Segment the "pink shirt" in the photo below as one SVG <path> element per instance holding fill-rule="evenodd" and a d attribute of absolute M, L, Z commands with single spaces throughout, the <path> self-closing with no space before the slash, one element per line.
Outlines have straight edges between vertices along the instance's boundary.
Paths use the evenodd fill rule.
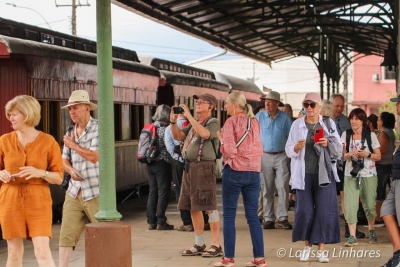
<path fill-rule="evenodd" d="M 221 131 L 223 145 L 221 146 L 221 150 L 225 164 L 229 164 L 232 169 L 236 171 L 250 171 L 261 172 L 261 157 L 263 154 L 262 145 L 260 135 L 260 127 L 258 122 L 255 118 L 251 120 L 250 132 L 240 146 L 236 149 L 236 143 L 244 134 L 247 129 L 248 116 L 233 116 L 227 119 Z"/>

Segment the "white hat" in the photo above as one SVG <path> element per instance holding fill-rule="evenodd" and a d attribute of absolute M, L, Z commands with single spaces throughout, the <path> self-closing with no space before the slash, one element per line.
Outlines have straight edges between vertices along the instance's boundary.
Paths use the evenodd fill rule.
<path fill-rule="evenodd" d="M 87 91 L 83 90 L 77 90 L 73 91 L 68 101 L 68 104 L 60 108 L 64 109 L 68 109 L 68 107 L 79 104 L 86 104 L 90 105 L 90 110 L 95 110 L 97 107 L 97 105 L 93 103 L 91 103 L 89 99 L 89 95 Z"/>

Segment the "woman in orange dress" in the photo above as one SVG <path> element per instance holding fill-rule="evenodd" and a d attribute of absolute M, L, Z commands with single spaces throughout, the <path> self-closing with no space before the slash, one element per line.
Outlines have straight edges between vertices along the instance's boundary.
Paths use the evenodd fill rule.
<path fill-rule="evenodd" d="M 49 241 L 52 235 L 52 202 L 49 184 L 62 184 L 63 165 L 60 151 L 60 147 L 53 137 L 35 129 L 40 120 L 40 105 L 35 98 L 25 95 L 20 95 L 9 101 L 5 106 L 7 120 L 9 120 L 14 131 L 0 136 L 0 223 L 3 233 L 3 238 L 7 240 L 8 252 L 7 267 L 22 266 L 22 261 L 24 249 L 23 244 L 23 238 L 33 241 L 34 251 L 39 266 L 55 266 L 49 246 Z"/>

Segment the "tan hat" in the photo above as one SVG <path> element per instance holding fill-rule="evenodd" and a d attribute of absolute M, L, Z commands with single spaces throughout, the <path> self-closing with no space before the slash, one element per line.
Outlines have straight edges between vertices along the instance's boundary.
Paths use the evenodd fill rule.
<path fill-rule="evenodd" d="M 193 95 L 193 98 L 196 99 L 200 99 L 206 101 L 207 101 L 212 104 L 213 104 L 216 109 L 218 101 L 217 100 L 213 95 L 209 94 L 204 94 L 202 95 Z"/>
<path fill-rule="evenodd" d="M 266 94 L 267 95 L 263 95 L 259 98 L 262 100 L 267 100 L 265 99 L 274 100 L 278 102 L 279 102 L 279 107 L 283 107 L 284 105 L 285 104 L 280 101 L 280 94 L 278 92 L 274 91 L 271 91 Z"/>
<path fill-rule="evenodd" d="M 68 109 L 68 107 L 79 104 L 86 104 L 90 105 L 90 110 L 94 110 L 97 109 L 97 105 L 93 103 L 91 103 L 89 99 L 89 95 L 87 91 L 83 90 L 77 90 L 73 91 L 68 101 L 68 104 L 60 108 L 64 109 Z"/>

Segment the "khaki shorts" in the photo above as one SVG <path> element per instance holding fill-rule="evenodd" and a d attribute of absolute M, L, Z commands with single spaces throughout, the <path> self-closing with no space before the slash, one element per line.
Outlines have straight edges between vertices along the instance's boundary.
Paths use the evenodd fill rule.
<path fill-rule="evenodd" d="M 92 223 L 97 222 L 94 216 L 99 210 L 99 197 L 97 197 L 88 201 L 83 201 L 81 192 L 80 190 L 76 199 L 72 198 L 67 192 L 66 194 L 65 201 L 63 207 L 62 225 L 61 225 L 59 245 L 61 247 L 75 247 L 79 240 L 80 236 L 84 230 L 87 223 L 92 222 Z"/>
<path fill-rule="evenodd" d="M 187 162 L 185 166 L 185 170 L 183 175 L 182 182 L 181 192 L 178 204 L 178 209 L 184 210 L 203 211 L 216 210 L 216 168 L 215 161 L 202 161 L 198 162 Z"/>

